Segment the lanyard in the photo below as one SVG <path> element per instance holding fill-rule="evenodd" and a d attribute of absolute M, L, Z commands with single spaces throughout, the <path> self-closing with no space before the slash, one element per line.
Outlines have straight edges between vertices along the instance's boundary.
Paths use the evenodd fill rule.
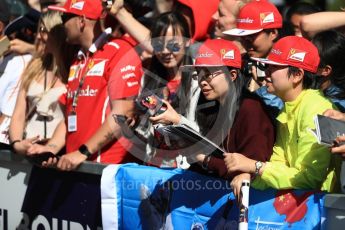
<path fill-rule="evenodd" d="M 83 85 L 87 72 L 92 68 L 94 64 L 93 59 L 89 60 L 89 53 L 94 54 L 99 48 L 103 46 L 112 32 L 112 30 L 110 27 L 106 29 L 105 30 L 90 47 L 87 54 L 85 63 L 86 69 L 83 73 L 82 77 L 80 79 L 78 87 L 76 92 L 73 96 L 72 108 L 72 112 L 76 113 L 76 109 L 78 101 L 78 97 Z M 83 63 L 79 64 L 76 73 L 78 73 L 82 64 Z"/>
<path fill-rule="evenodd" d="M 75 112 L 78 103 L 78 99 L 79 95 L 84 83 L 86 76 L 88 72 L 93 66 L 94 64 L 93 59 L 89 60 L 89 53 L 86 58 L 85 64 L 86 68 L 83 72 L 82 70 L 82 77 L 80 78 L 78 87 L 75 94 L 73 95 L 72 108 L 72 112 Z M 79 76 L 79 71 L 81 68 L 82 63 L 80 63 L 77 68 L 76 72 Z"/>

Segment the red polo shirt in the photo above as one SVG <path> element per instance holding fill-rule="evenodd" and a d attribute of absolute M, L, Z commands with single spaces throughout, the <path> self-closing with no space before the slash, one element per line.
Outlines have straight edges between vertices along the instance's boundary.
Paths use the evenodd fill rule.
<path fill-rule="evenodd" d="M 67 86 L 68 90 L 65 100 L 66 104 L 66 118 L 72 111 L 73 96 L 76 92 L 79 86 L 80 80 L 86 71 L 84 82 L 79 93 L 76 109 L 77 123 L 77 131 L 67 133 L 66 149 L 67 153 L 75 151 L 91 137 L 100 127 L 111 110 L 109 101 L 138 95 L 142 73 L 141 61 L 135 50 L 127 41 L 120 39 L 114 39 L 105 44 L 102 48 L 98 50 L 87 58 L 76 59 L 71 67 Z M 110 143 L 93 156 L 92 160 L 96 160 L 103 163 L 123 163 L 135 160 L 127 151 L 131 148 L 131 144 L 126 138 L 121 138 Z"/>

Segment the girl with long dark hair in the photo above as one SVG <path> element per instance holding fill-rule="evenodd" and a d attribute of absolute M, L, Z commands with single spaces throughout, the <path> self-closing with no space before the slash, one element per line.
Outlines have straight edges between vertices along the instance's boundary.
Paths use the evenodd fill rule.
<path fill-rule="evenodd" d="M 271 154 L 274 141 L 274 128 L 264 106 L 258 97 L 248 92 L 243 88 L 244 82 L 240 69 L 241 67 L 241 56 L 239 50 L 232 42 L 221 39 L 207 40 L 200 48 L 194 65 L 187 65 L 183 67 L 186 71 L 195 71 L 196 75 L 194 75 L 202 92 L 198 101 L 198 107 L 194 111 L 201 134 L 205 136 L 221 147 L 227 152 L 239 152 L 248 157 L 257 160 L 268 160 Z M 223 160 L 214 156 L 203 149 L 188 148 L 178 150 L 198 164 L 193 164 L 192 168 L 201 172 L 201 165 L 204 173 L 211 171 L 220 177 L 229 179 L 238 174 L 228 174 L 225 164 Z M 154 123 L 175 124 L 189 124 L 188 120 L 175 111 L 167 101 L 167 111 L 159 115 L 150 118 Z M 250 175 L 246 173 L 243 178 L 249 179 Z"/>

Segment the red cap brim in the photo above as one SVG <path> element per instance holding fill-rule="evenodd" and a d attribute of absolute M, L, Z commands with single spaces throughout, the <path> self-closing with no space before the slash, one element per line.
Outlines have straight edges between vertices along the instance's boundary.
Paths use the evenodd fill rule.
<path fill-rule="evenodd" d="M 51 5 L 47 7 L 49 8 L 47 9 L 51 10 L 58 11 L 66 13 L 67 11 L 64 7 L 53 5 Z"/>

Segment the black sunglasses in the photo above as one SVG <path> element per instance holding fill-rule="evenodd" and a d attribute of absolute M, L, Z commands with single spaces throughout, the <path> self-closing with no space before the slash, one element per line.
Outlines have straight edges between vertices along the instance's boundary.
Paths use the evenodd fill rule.
<path fill-rule="evenodd" d="M 74 17 L 75 17 L 79 16 L 74 14 L 63 13 L 61 16 L 61 18 L 64 25 L 68 20 L 69 20 Z"/>

